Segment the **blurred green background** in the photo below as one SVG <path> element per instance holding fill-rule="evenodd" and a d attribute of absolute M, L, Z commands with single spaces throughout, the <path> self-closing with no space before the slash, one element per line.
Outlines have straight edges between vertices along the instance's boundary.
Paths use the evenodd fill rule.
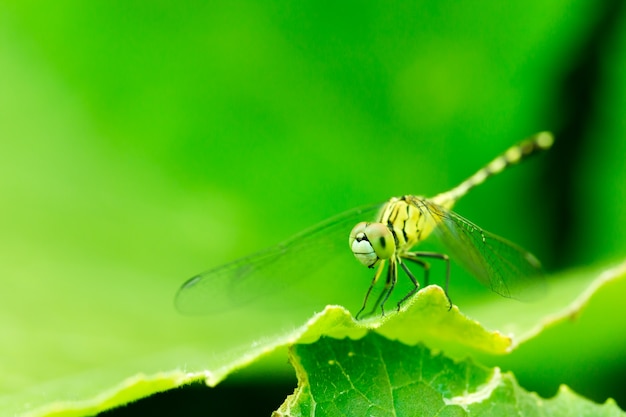
<path fill-rule="evenodd" d="M 193 274 L 280 241 L 321 220 L 350 208 L 404 194 L 434 195 L 458 183 L 516 141 L 540 130 L 553 130 L 558 138 L 554 150 L 475 189 L 455 210 L 476 223 L 533 251 L 551 271 L 622 258 L 625 252 L 626 151 L 626 29 L 623 2 L 455 1 L 394 3 L 254 1 L 208 2 L 23 2 L 0 0 L 0 281 L 0 323 L 4 341 L 0 346 L 0 394 L 39 392 L 36 386 L 94 368 L 156 353 L 207 336 L 173 312 L 172 302 L 177 286 Z M 622 391 L 598 392 L 597 381 L 561 381 L 600 402 Z M 550 396 L 556 391 L 555 381 L 527 379 L 524 387 Z M 624 382 L 624 370 L 612 369 L 607 387 Z M 217 333 L 225 337 L 233 333 L 232 323 L 225 322 Z M 355 289 L 357 304 L 365 288 Z M 626 408 L 624 393 L 617 401 Z"/>

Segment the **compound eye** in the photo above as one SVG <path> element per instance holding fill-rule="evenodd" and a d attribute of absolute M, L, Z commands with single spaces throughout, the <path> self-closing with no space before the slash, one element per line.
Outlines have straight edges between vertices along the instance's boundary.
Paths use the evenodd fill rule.
<path fill-rule="evenodd" d="M 356 259 L 365 266 L 371 268 L 377 263 L 379 259 L 375 251 L 367 237 L 365 231 L 368 226 L 367 222 L 360 222 L 352 230 L 350 234 L 349 243 L 351 249 Z"/>
<path fill-rule="evenodd" d="M 379 259 L 387 259 L 391 258 L 395 251 L 395 242 L 392 234 L 388 227 L 380 223 L 371 223 L 365 227 L 365 234 L 376 254 Z"/>
<path fill-rule="evenodd" d="M 361 222 L 356 225 L 355 225 L 350 234 L 349 239 L 349 244 L 352 248 L 352 246 L 355 240 L 359 241 L 365 238 L 365 230 L 367 226 L 367 222 Z"/>

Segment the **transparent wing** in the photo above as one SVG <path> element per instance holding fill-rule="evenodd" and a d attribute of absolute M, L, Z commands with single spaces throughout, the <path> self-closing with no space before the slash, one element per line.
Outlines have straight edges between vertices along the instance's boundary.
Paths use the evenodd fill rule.
<path fill-rule="evenodd" d="M 301 287 L 297 291 L 292 289 L 303 281 L 310 281 L 309 286 L 317 284 L 327 286 L 320 291 L 325 299 L 324 304 L 342 302 L 335 297 L 338 293 L 330 280 L 335 280 L 357 268 L 363 271 L 363 267 L 353 257 L 348 245 L 350 231 L 359 221 L 372 221 L 380 209 L 381 203 L 345 212 L 298 234 L 286 241 L 268 249 L 207 271 L 191 278 L 180 287 L 175 299 L 175 304 L 178 310 L 186 314 L 207 314 L 213 312 L 235 309 L 252 304 L 262 308 L 275 308 L 288 302 L 295 297 L 302 297 Z"/>
<path fill-rule="evenodd" d="M 477 278 L 481 283 L 502 296 L 524 300 L 535 299 L 544 289 L 545 281 L 539 261 L 530 253 L 513 243 L 486 231 L 456 213 L 447 210 L 431 202 L 424 200 L 424 205 L 432 216 L 437 225 L 432 233 L 445 247 L 450 258 Z"/>

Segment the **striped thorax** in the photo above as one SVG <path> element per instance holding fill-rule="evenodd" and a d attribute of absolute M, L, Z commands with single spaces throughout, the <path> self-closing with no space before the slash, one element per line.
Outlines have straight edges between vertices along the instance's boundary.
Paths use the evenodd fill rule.
<path fill-rule="evenodd" d="M 387 225 L 395 239 L 397 255 L 401 255 L 409 250 L 418 243 L 426 238 L 432 231 L 436 225 L 433 217 L 427 207 L 425 198 L 417 196 L 405 196 L 398 198 L 393 198 L 384 206 L 380 216 L 379 223 Z"/>

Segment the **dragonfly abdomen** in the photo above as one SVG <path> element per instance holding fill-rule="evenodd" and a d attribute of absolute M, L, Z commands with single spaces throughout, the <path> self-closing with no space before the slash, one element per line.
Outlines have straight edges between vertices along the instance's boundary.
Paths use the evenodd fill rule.
<path fill-rule="evenodd" d="M 504 152 L 463 182 L 451 190 L 437 195 L 430 200 L 449 210 L 451 209 L 456 202 L 473 188 L 481 184 L 487 179 L 500 173 L 512 165 L 517 164 L 529 157 L 550 148 L 554 140 L 552 134 L 548 132 L 540 132 L 527 139 L 511 147 Z"/>

